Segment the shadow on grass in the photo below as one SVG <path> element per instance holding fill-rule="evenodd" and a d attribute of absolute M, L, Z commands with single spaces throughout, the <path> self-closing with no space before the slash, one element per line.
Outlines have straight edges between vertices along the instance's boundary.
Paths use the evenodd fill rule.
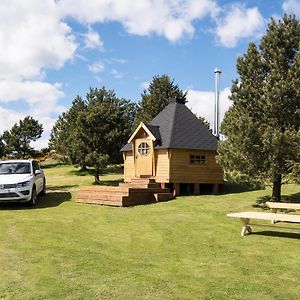
<path fill-rule="evenodd" d="M 225 182 L 223 188 L 223 189 L 221 192 L 221 194 L 225 194 L 240 193 L 257 190 L 259 190 L 263 187 L 253 187 L 249 185 L 245 184 L 238 183 L 232 182 Z"/>
<path fill-rule="evenodd" d="M 260 208 L 265 210 L 269 210 L 269 209 L 266 204 L 267 201 L 272 201 L 272 199 L 270 195 L 266 195 L 268 196 L 263 196 L 258 198 L 256 202 L 253 206 L 255 208 Z M 294 193 L 296 194 L 284 195 L 281 198 L 281 202 L 286 203 L 300 203 L 300 193 Z"/>
<path fill-rule="evenodd" d="M 112 174 L 123 174 L 123 172 L 124 170 L 122 165 L 112 165 L 108 166 L 104 169 L 100 171 L 100 178 L 101 176 L 101 175 Z M 82 169 L 68 171 L 70 172 L 68 173 L 77 176 L 88 176 L 86 175 L 94 176 L 95 172 L 93 168 L 88 168 L 85 170 L 80 170 Z"/>
<path fill-rule="evenodd" d="M 253 235 L 268 236 L 275 237 L 279 237 L 293 239 L 300 239 L 300 233 L 290 232 L 271 231 L 270 231 L 263 231 L 259 232 L 254 232 L 250 234 Z"/>
<path fill-rule="evenodd" d="M 42 169 L 47 169 L 54 168 L 58 166 L 65 166 L 69 165 L 69 164 L 61 162 L 56 162 L 58 163 L 46 164 L 41 164 Z"/>
<path fill-rule="evenodd" d="M 64 202 L 69 201 L 71 201 L 70 200 L 72 196 L 70 192 L 61 191 L 57 191 L 53 192 L 49 191 L 45 196 L 38 196 L 37 203 L 35 207 L 31 207 L 27 205 L 29 204 L 23 203 L 1 203 L 0 208 L 0 210 L 15 210 L 34 209 L 40 209 L 54 207 L 58 206 Z"/>
<path fill-rule="evenodd" d="M 64 190 L 62 191 L 69 190 L 71 188 L 76 188 L 80 186 L 77 184 L 73 184 L 75 185 L 64 185 L 54 186 L 50 185 L 52 186 L 47 186 L 47 191 L 51 191 Z"/>
<path fill-rule="evenodd" d="M 118 186 L 120 182 L 124 182 L 123 181 L 122 179 L 118 180 L 111 180 L 107 181 L 93 182 L 92 185 L 97 186 Z"/>
<path fill-rule="evenodd" d="M 72 197 L 71 193 L 66 191 L 48 191 L 46 195 L 38 198 L 38 199 L 36 207 L 37 209 L 53 207 L 59 206 L 61 204 L 70 200 Z"/>

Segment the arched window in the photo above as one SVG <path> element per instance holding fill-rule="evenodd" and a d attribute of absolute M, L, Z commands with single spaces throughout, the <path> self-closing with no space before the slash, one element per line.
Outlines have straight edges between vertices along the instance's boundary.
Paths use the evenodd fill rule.
<path fill-rule="evenodd" d="M 139 144 L 138 149 L 139 154 L 144 155 L 148 155 L 150 150 L 149 145 L 145 142 L 143 142 Z"/>

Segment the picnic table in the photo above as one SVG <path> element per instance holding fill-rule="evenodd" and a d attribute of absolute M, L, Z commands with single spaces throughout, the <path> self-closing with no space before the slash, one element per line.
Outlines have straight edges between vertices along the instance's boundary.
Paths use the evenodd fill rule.
<path fill-rule="evenodd" d="M 243 225 L 241 233 L 242 237 L 243 236 L 248 232 L 249 234 L 253 232 L 250 226 L 250 220 L 252 219 L 267 220 L 274 221 L 272 220 L 287 222 L 296 223 L 300 223 L 300 215 L 290 214 L 275 213 L 259 212 L 247 211 L 249 212 L 243 212 L 231 213 L 227 214 L 228 217 L 239 218 L 241 221 Z"/>

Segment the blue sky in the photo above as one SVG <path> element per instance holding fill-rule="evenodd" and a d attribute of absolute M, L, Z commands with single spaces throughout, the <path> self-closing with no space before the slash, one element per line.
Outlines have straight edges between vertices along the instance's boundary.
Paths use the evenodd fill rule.
<path fill-rule="evenodd" d="M 90 87 L 103 87 L 114 89 L 118 97 L 122 97 L 138 102 L 142 91 L 147 87 L 153 76 L 167 74 L 184 90 L 188 90 L 188 106 L 195 112 L 212 122 L 213 116 L 214 86 L 214 67 L 221 67 L 221 116 L 231 106 L 228 97 L 232 80 L 236 78 L 236 58 L 246 52 L 248 43 L 252 41 L 258 43 L 260 38 L 264 34 L 270 17 L 279 18 L 286 12 L 300 15 L 300 0 L 255 0 L 241 1 L 209 0 L 55 0 L 0 0 L 0 133 L 27 115 L 32 115 L 43 124 L 45 132 L 42 138 L 37 142 L 36 147 L 45 147 L 52 127 L 59 114 L 69 108 L 72 101 L 78 94 L 84 97 Z"/>

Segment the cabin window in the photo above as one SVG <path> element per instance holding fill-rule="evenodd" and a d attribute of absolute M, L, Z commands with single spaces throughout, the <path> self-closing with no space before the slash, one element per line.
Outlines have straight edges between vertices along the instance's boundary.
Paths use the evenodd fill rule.
<path fill-rule="evenodd" d="M 148 155 L 150 150 L 149 147 L 149 145 L 145 142 L 143 142 L 139 144 L 138 149 L 139 154 L 144 155 Z"/>
<path fill-rule="evenodd" d="M 202 155 L 190 155 L 190 164 L 205 164 L 206 162 L 206 157 Z"/>

